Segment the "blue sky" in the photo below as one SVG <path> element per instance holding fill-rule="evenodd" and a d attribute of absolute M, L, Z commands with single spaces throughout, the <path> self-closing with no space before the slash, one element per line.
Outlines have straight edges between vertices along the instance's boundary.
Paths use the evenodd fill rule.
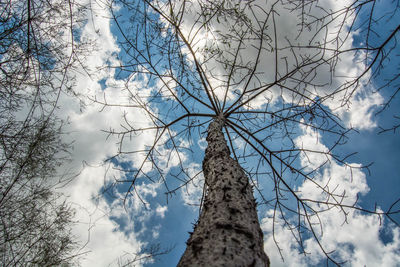
<path fill-rule="evenodd" d="M 131 178 L 132 174 L 120 172 L 120 168 L 136 170 L 143 154 L 127 154 L 111 161 L 104 161 L 118 153 L 121 140 L 117 135 L 108 135 L 101 130 L 120 130 L 125 120 L 134 122 L 143 127 L 150 125 L 147 117 L 139 108 L 130 106 L 129 97 L 134 93 L 145 95 L 154 92 L 160 85 L 147 76 L 127 72 L 120 76 L 118 70 L 109 66 L 119 66 L 127 56 L 117 42 L 122 40 L 115 25 L 109 21 L 110 14 L 103 2 L 92 2 L 93 11 L 88 17 L 88 21 L 80 35 L 97 43 L 97 49 L 86 57 L 87 71 L 76 71 L 77 86 L 83 95 L 90 96 L 79 101 L 66 95 L 62 96 L 59 115 L 69 119 L 66 140 L 74 140 L 73 160 L 67 168 L 79 174 L 64 190 L 77 210 L 77 223 L 74 232 L 82 243 L 82 266 L 117 266 L 119 262 L 134 258 L 150 245 L 159 243 L 162 249 L 172 249 L 169 253 L 160 256 L 154 261 L 140 263 L 146 266 L 172 266 L 176 265 L 185 248 L 185 243 L 198 215 L 197 207 L 189 204 L 197 203 L 201 194 L 201 176 L 183 190 L 177 190 L 175 194 L 166 195 L 163 183 L 152 182 L 138 175 L 137 190 L 142 199 L 133 194 L 124 204 L 121 200 L 125 197 L 127 184 L 119 184 L 104 194 L 104 189 L 120 180 Z M 379 133 L 379 126 L 390 128 L 396 121 L 392 114 L 399 114 L 400 99 L 398 95 L 386 111 L 375 115 L 378 107 L 391 96 L 394 89 L 386 88 L 375 94 L 367 90 L 364 94 L 354 98 L 352 107 L 347 110 L 334 111 L 353 125 L 356 131 L 350 132 L 346 143 L 337 149 L 340 155 L 359 152 L 345 161 L 350 164 L 371 165 L 368 170 L 353 169 L 354 181 L 340 180 L 349 176 L 349 169 L 334 161 L 324 170 L 338 181 L 343 181 L 343 189 L 360 196 L 359 206 L 372 210 L 376 202 L 385 211 L 400 195 L 400 131 Z M 385 219 L 381 226 L 376 217 L 351 213 L 348 224 L 342 225 L 343 219 L 329 212 L 326 216 L 326 231 L 323 242 L 338 249 L 338 256 L 350 259 L 349 266 L 369 263 L 375 266 L 398 266 L 400 250 L 399 229 L 395 230 Z M 283 263 L 271 238 L 270 208 L 264 205 L 259 207 L 259 216 L 265 235 L 265 248 L 275 266 L 303 266 L 318 265 L 323 258 L 310 239 L 307 249 L 315 256 L 303 257 L 290 243 L 294 240 L 283 227 L 277 227 L 277 234 L 285 259 Z M 332 137 L 306 128 L 297 127 L 295 140 L 299 146 L 322 149 L 334 141 Z M 193 174 L 200 170 L 204 146 L 204 132 L 194 135 L 193 154 L 183 154 L 189 171 Z M 124 151 L 140 150 L 151 144 L 154 139 L 150 133 L 129 136 L 121 143 Z M 399 73 L 399 59 L 397 53 L 392 53 L 384 74 L 373 78 L 369 88 L 378 88 L 387 78 Z M 390 24 L 382 19 L 375 30 L 381 35 L 371 35 L 371 43 L 379 43 L 386 33 L 397 26 L 399 15 L 398 11 Z M 166 149 L 161 151 L 158 161 L 166 172 L 176 173 L 177 156 L 173 155 L 168 165 L 165 160 L 171 152 Z M 344 71 L 358 71 L 359 66 L 347 57 L 340 65 Z M 282 30 L 297 22 L 281 9 Z M 296 164 L 308 168 L 322 159 L 313 157 L 313 162 L 307 163 L 306 157 L 301 156 Z M 308 184 L 293 180 L 293 185 L 319 197 Z M 377 18 L 384 10 L 391 10 L 387 1 L 377 1 Z M 266 179 L 259 184 L 268 194 L 271 183 Z M 334 1 L 325 1 L 325 5 L 338 9 L 341 4 Z M 166 178 L 172 187 L 176 182 L 170 174 Z M 170 100 L 158 107 L 161 114 Z M 354 35 L 353 45 L 357 45 L 358 36 Z M 126 16 L 126 10 L 120 10 L 119 14 Z M 144 170 L 150 170 L 150 165 L 145 165 Z M 112 104 L 106 108 L 100 103 Z M 378 255 L 370 252 L 373 247 Z M 329 106 L 333 111 L 334 101 Z M 327 177 L 321 174 L 321 181 Z M 280 146 L 278 142 L 270 144 Z M 84 101 L 85 107 L 80 106 Z"/>

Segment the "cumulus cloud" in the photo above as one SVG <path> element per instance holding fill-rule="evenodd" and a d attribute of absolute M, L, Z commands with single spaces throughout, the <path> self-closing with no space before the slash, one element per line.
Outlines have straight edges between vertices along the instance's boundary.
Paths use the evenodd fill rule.
<path fill-rule="evenodd" d="M 361 169 L 361 164 L 351 163 L 346 163 L 346 165 L 340 165 L 332 156 L 322 153 L 327 153 L 328 149 L 325 145 L 321 143 L 322 138 L 319 133 L 312 129 L 302 126 L 303 135 L 302 135 L 295 139 L 295 143 L 298 148 L 304 149 L 301 155 L 301 164 L 306 170 L 311 171 L 316 169 L 323 165 L 318 174 L 314 177 L 313 181 L 307 180 L 298 188 L 300 195 L 305 198 L 309 198 L 322 201 L 327 198 L 321 192 L 319 188 L 316 184 L 322 185 L 329 190 L 329 192 L 339 195 L 344 194 L 343 204 L 350 205 L 354 204 L 359 193 L 366 194 L 369 190 L 366 180 L 366 176 Z"/>
<path fill-rule="evenodd" d="M 78 238 L 82 247 L 79 253 L 84 253 L 80 262 L 82 266 L 104 266 L 110 264 L 125 252 L 134 253 L 138 253 L 142 248 L 144 242 L 139 241 L 133 229 L 134 222 L 130 221 L 131 232 L 127 235 L 127 231 L 121 231 L 116 221 L 109 219 L 112 216 L 129 221 L 129 218 L 121 205 L 117 206 L 111 206 L 101 197 L 97 198 L 101 189 L 104 184 L 104 174 L 106 179 L 113 179 L 115 175 L 119 175 L 119 172 L 106 172 L 105 168 L 93 167 L 85 167 L 78 177 L 76 177 L 71 185 L 63 189 L 64 193 L 68 195 L 68 201 L 72 204 L 76 211 L 75 219 L 76 223 L 72 233 Z"/>
<path fill-rule="evenodd" d="M 161 217 L 162 218 L 166 217 L 165 216 L 166 211 L 167 213 L 168 208 L 169 207 L 165 206 L 158 205 L 156 209 L 156 211 L 157 215 Z"/>
<path fill-rule="evenodd" d="M 353 1 L 325 1 L 306 4 L 307 14 L 292 1 L 212 1 L 198 1 L 189 2 L 173 1 L 172 8 L 177 14 L 184 8 L 179 27 L 183 36 L 191 46 L 191 50 L 182 48 L 189 62 L 194 62 L 193 54 L 196 56 L 216 96 L 222 100 L 226 93 L 232 104 L 246 88 L 247 92 L 241 101 L 243 101 L 259 93 L 258 88 L 270 88 L 252 100 L 248 107 L 260 108 L 266 104 L 274 104 L 281 98 L 287 103 L 294 103 L 306 106 L 316 99 L 324 99 L 323 104 L 329 107 L 333 113 L 339 116 L 347 126 L 362 129 L 372 128 L 375 124 L 367 112 L 372 108 L 382 103 L 382 97 L 377 93 L 373 93 L 372 85 L 367 83 L 371 73 L 366 72 L 366 66 L 361 59 L 363 55 L 352 52 L 353 39 L 356 32 L 339 31 L 338 29 L 350 28 L 355 18 L 353 12 L 345 12 L 346 8 L 352 6 Z M 155 3 L 166 14 L 170 14 L 170 6 L 161 1 Z M 168 27 L 169 23 L 165 18 L 159 18 Z M 325 16 L 328 10 L 336 16 Z M 360 81 L 353 80 L 364 73 Z M 337 55 L 336 50 L 347 51 Z M 260 42 L 259 36 L 263 36 L 263 42 Z M 213 10 L 219 10 L 215 15 Z M 231 68 L 234 61 L 235 67 Z"/>
<path fill-rule="evenodd" d="M 320 226 L 314 228 L 319 241 L 327 252 L 334 252 L 330 255 L 339 261 L 347 261 L 346 266 L 397 266 L 400 259 L 398 252 L 400 248 L 399 228 L 386 227 L 387 222 L 382 223 L 379 217 L 375 215 L 364 214 L 359 211 L 349 208 L 340 209 L 331 205 L 308 203 L 316 211 L 324 211 L 319 213 L 319 220 Z M 301 159 L 301 165 L 306 169 L 311 170 L 325 163 L 321 171 L 315 175 L 315 181 L 339 196 L 344 196 L 340 200 L 343 205 L 351 206 L 356 203 L 359 194 L 366 194 L 369 190 L 364 173 L 359 169 L 360 165 L 347 163 L 346 165 L 338 163 L 332 157 L 326 156 L 322 157 L 318 154 L 309 152 L 302 152 Z M 304 248 L 308 255 L 300 254 L 296 239 L 279 216 L 275 218 L 275 223 L 273 227 L 273 211 L 269 209 L 262 221 L 262 228 L 265 233 L 265 239 L 264 246 L 274 266 L 303 266 L 318 265 L 324 257 L 319 245 L 312 237 L 304 240 Z M 321 142 L 321 138 L 316 131 L 303 127 L 303 134 L 296 139 L 296 145 L 310 151 L 326 151 L 327 149 Z M 299 196 L 305 198 L 326 201 L 327 195 L 312 182 L 307 180 L 298 187 Z M 392 240 L 386 244 L 381 240 L 380 234 L 384 227 L 389 229 Z M 283 262 L 275 241 L 281 250 Z"/>
<path fill-rule="evenodd" d="M 373 109 L 380 106 L 384 103 L 384 99 L 380 94 L 372 93 L 371 92 L 367 93 L 361 91 L 351 98 L 350 104 L 346 107 L 342 107 L 334 110 L 345 123 L 347 127 L 351 127 L 362 130 L 373 129 L 376 125 L 376 120 L 374 122 Z"/>
<path fill-rule="evenodd" d="M 185 186 L 181 188 L 181 196 L 185 204 L 189 205 L 189 206 L 193 207 L 194 210 L 197 210 L 197 206 L 200 205 L 203 194 L 204 177 L 200 165 L 196 163 L 191 163 L 188 168 L 188 171 L 189 177 L 192 177 L 192 180 L 188 182 Z"/>
<path fill-rule="evenodd" d="M 400 246 L 399 230 L 396 228 L 392 228 L 390 233 L 393 237 L 392 241 L 385 244 L 381 239 L 379 235 L 385 225 L 382 225 L 377 217 L 372 215 L 363 215 L 353 211 L 349 211 L 347 218 L 347 222 L 343 224 L 343 218 L 339 215 L 337 210 L 330 211 L 322 215 L 324 234 L 319 240 L 327 251 L 334 252 L 332 255 L 337 261 L 346 261 L 345 266 L 387 266 L 396 267 L 400 259 L 398 253 Z M 320 248 L 315 240 L 311 239 L 304 240 L 306 255 L 302 254 L 296 246 L 296 240 L 289 229 L 285 228 L 283 222 L 278 220 L 274 227 L 274 232 L 275 238 L 281 251 L 279 252 L 272 235 L 273 234 L 272 221 L 273 211 L 269 211 L 266 216 L 262 221 L 262 228 L 264 232 L 264 248 L 271 260 L 271 265 L 276 266 L 319 266 L 325 258 Z"/>
<path fill-rule="evenodd" d="M 115 162 L 104 163 L 106 159 L 121 152 L 119 145 L 120 140 L 118 136 L 108 135 L 105 131 L 121 128 L 121 122 L 124 118 L 135 122 L 140 125 L 148 125 L 148 117 L 138 109 L 121 107 L 125 104 L 132 104 L 128 102 L 132 92 L 127 90 L 127 82 L 114 79 L 115 71 L 108 66 L 117 62 L 115 55 L 120 51 L 110 29 L 110 15 L 106 5 L 99 1 L 90 1 L 91 10 L 86 15 L 87 21 L 80 34 L 81 40 L 92 42 L 94 50 L 86 54 L 82 60 L 84 64 L 74 69 L 72 74 L 75 79 L 75 90 L 79 97 L 61 94 L 57 116 L 66 121 L 64 141 L 68 143 L 72 143 L 71 162 L 60 167 L 59 172 L 77 176 L 61 190 L 76 209 L 76 222 L 73 232 L 81 246 L 82 259 L 80 263 L 84 266 L 101 266 L 116 265 L 121 256 L 127 259 L 129 255 L 137 256 L 147 244 L 139 239 L 140 231 L 143 231 L 144 221 L 157 212 L 161 217 L 167 211 L 161 207 L 151 213 L 144 211 L 145 206 L 142 202 L 149 203 L 146 199 L 155 197 L 160 184 L 156 183 L 148 185 L 140 184 L 136 189 L 137 194 L 129 198 L 124 204 L 121 200 L 125 197 L 124 192 L 115 192 L 115 199 L 109 200 L 102 194 L 104 186 L 112 184 L 118 179 L 127 179 L 118 169 Z M 128 137 L 124 142 L 124 150 L 142 150 L 153 142 L 153 137 L 149 135 L 140 135 L 132 139 Z M 123 162 L 134 163 L 142 161 L 144 156 L 127 154 L 119 158 Z M 141 84 L 146 81 L 132 78 L 128 86 L 134 89 L 146 87 Z M 134 214 L 140 214 L 141 220 L 136 220 Z M 138 224 L 142 229 L 138 231 L 134 229 Z M 81 5 L 88 5 L 87 1 L 81 1 Z M 102 102 L 112 104 L 105 107 Z"/>

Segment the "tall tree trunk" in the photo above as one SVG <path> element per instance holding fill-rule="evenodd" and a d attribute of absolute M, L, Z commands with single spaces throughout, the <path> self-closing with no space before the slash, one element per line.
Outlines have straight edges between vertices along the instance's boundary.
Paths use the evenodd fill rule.
<path fill-rule="evenodd" d="M 230 157 L 230 152 L 222 131 L 223 119 L 217 119 L 209 124 L 207 140 L 208 144 L 203 163 L 203 170 L 207 189 L 203 207 L 198 223 L 188 241 L 186 250 L 177 266 L 269 266 L 269 260 L 263 249 L 263 235 L 258 220 L 255 200 L 253 196 L 252 188 L 247 177 L 238 162 Z"/>

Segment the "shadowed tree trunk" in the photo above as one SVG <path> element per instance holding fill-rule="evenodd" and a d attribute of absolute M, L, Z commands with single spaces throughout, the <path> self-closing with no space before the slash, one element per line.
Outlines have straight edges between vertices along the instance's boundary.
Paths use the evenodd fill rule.
<path fill-rule="evenodd" d="M 230 152 L 222 132 L 223 120 L 217 117 L 209 126 L 207 139 L 208 145 L 203 163 L 203 170 L 205 178 L 205 185 L 207 189 L 203 207 L 198 223 L 187 243 L 187 248 L 178 265 L 179 266 L 269 266 L 269 260 L 263 249 L 263 235 L 258 220 L 255 201 L 251 186 L 246 175 L 237 161 L 230 157 Z"/>

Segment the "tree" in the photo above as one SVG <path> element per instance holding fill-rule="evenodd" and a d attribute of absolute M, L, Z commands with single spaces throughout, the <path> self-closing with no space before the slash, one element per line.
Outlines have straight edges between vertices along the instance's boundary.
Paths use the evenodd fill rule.
<path fill-rule="evenodd" d="M 68 92 L 73 84 L 73 80 L 67 72 L 74 64 L 79 47 L 74 41 L 74 34 L 78 33 L 77 27 L 81 21 L 77 12 L 80 7 L 69 1 L 29 1 L 2 1 L 0 5 L 1 9 L 0 32 L 0 132 L 0 230 L 0 261 L 2 266 L 52 266 L 72 262 L 76 254 L 76 243 L 71 233 L 74 211 L 54 189 L 63 185 L 68 177 L 57 173 L 57 168 L 68 160 L 68 152 L 70 145 L 63 142 L 62 121 L 54 115 L 54 111 L 58 106 L 58 100 L 61 92 Z"/>
<path fill-rule="evenodd" d="M 329 261 L 340 264 L 319 240 L 322 234 L 319 214 L 337 209 L 345 221 L 349 210 L 353 209 L 386 217 L 396 223 L 394 218 L 396 201 L 387 211 L 362 209 L 357 202 L 357 197 L 343 190 L 333 181 L 320 179 L 327 165 L 334 160 L 352 169 L 363 168 L 346 163 L 347 155 L 336 154 L 335 149 L 346 141 L 346 135 L 356 127 L 363 128 L 363 121 L 352 121 L 346 117 L 354 102 L 363 94 L 367 94 L 371 79 L 385 70 L 385 61 L 395 46 L 399 25 L 377 45 L 370 40 L 374 30 L 376 1 L 348 1 L 337 5 L 315 1 L 130 1 L 111 1 L 110 8 L 115 26 L 119 31 L 119 42 L 121 49 L 120 77 L 125 79 L 129 104 L 113 103 L 111 99 L 93 100 L 106 106 L 123 106 L 141 110 L 152 123 L 145 125 L 126 114 L 121 129 L 110 129 L 108 133 L 120 136 L 120 161 L 132 153 L 143 161 L 133 163 L 134 168 L 125 171 L 129 174 L 128 184 L 127 196 L 137 193 L 135 186 L 140 176 L 153 180 L 156 176 L 164 182 L 167 193 L 172 195 L 177 189 L 185 186 L 199 175 L 192 175 L 186 163 L 195 141 L 203 137 L 205 125 L 209 124 L 207 134 L 208 143 L 202 169 L 205 179 L 199 220 L 187 243 L 187 249 L 180 262 L 179 266 L 237 265 L 269 266 L 268 259 L 263 251 L 262 234 L 257 218 L 256 207 L 251 188 L 256 190 L 262 203 L 274 209 L 271 220 L 283 222 L 292 232 L 302 253 L 307 253 L 302 239 L 312 235 Z M 301 128 L 323 133 L 331 139 L 328 148 L 310 149 L 302 144 L 299 138 Z M 129 139 L 143 133 L 154 137 L 154 142 L 138 151 L 127 150 Z M 307 196 L 296 187 L 295 180 L 303 180 L 319 190 L 318 196 Z M 260 179 L 270 179 L 272 186 L 269 191 L 258 187 Z M 131 88 L 133 79 L 145 81 L 149 88 Z M 357 37 L 363 40 L 354 45 L 355 35 L 353 31 L 357 26 L 365 30 Z M 294 25 L 285 24 L 284 16 L 296 16 L 298 22 Z M 365 26 L 357 20 L 362 12 L 370 13 Z M 398 81 L 398 75 L 388 81 L 383 88 Z M 302 160 L 310 163 L 308 168 L 298 163 Z"/>

